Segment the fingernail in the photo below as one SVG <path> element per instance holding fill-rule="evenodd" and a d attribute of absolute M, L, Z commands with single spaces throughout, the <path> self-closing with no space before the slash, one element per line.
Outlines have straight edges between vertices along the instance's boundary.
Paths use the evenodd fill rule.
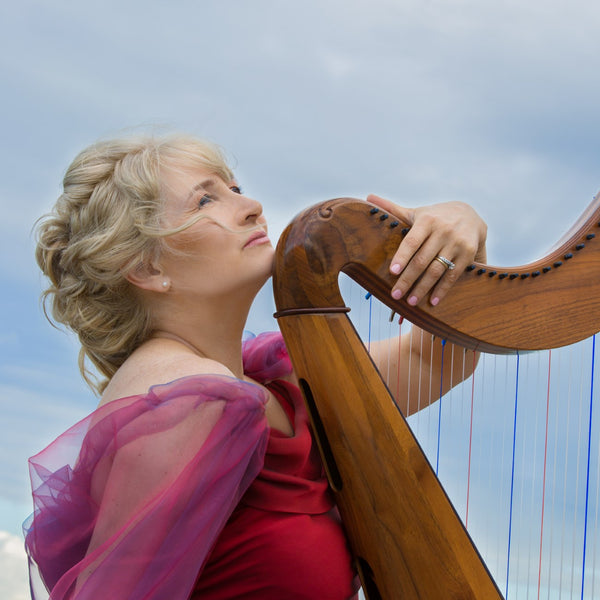
<path fill-rule="evenodd" d="M 432 306 L 436 306 L 439 302 L 439 298 L 437 297 L 433 297 L 430 302 Z"/>
<path fill-rule="evenodd" d="M 409 305 L 414 306 L 418 303 L 418 298 L 415 296 L 411 296 L 407 301 Z"/>
<path fill-rule="evenodd" d="M 402 296 L 402 291 L 398 289 L 394 289 L 392 292 L 392 298 L 396 299 L 397 300 L 401 298 Z"/>
<path fill-rule="evenodd" d="M 395 263 L 391 265 L 390 268 L 391 273 L 398 275 L 401 271 L 401 265 L 397 263 Z"/>

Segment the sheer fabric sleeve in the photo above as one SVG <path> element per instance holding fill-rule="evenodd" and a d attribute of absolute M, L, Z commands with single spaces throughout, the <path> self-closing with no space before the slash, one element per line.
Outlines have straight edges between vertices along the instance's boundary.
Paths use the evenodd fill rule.
<path fill-rule="evenodd" d="M 148 394 L 109 402 L 65 433 L 29 462 L 34 494 L 34 514 L 25 531 L 33 599 L 80 600 L 107 598 L 114 600 L 186 600 L 216 539 L 239 500 L 263 465 L 268 433 L 264 410 L 266 394 L 259 386 L 223 376 L 193 376 L 152 388 Z"/>
<path fill-rule="evenodd" d="M 266 332 L 253 337 L 246 339 L 243 344 L 243 356 L 244 370 L 245 374 L 260 382 L 267 382 L 275 380 L 291 373 L 293 369 L 284 340 L 280 332 Z"/>

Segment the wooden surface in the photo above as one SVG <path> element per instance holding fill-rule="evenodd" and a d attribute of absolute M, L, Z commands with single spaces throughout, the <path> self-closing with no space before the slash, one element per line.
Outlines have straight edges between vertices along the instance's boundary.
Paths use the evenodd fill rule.
<path fill-rule="evenodd" d="M 418 444 L 395 406 L 368 355 L 345 314 L 293 315 L 279 319 L 284 338 L 297 340 L 290 347 L 290 353 L 304 393 L 314 399 L 318 417 L 309 397 L 308 407 L 340 511 L 356 558 L 368 566 L 364 584 L 368 599 L 431 599 L 458 600 L 481 599 L 492 600 L 501 596 Z M 326 432 L 326 442 L 320 434 L 314 419 L 320 420 Z M 375 585 L 377 593 L 369 592 Z"/>
<path fill-rule="evenodd" d="M 463 273 L 444 301 L 434 308 L 425 302 L 414 308 L 402 300 L 393 302 L 389 293 L 395 279 L 388 271 L 389 263 L 402 238 L 403 225 L 390 216 L 362 201 L 347 199 L 332 200 L 312 207 L 297 217 L 281 238 L 274 275 L 276 284 L 276 303 L 279 312 L 306 309 L 344 307 L 337 283 L 339 271 L 345 272 L 379 299 L 414 323 L 439 336 L 472 349 L 501 353 L 523 350 L 547 349 L 565 345 L 587 338 L 600 330 L 600 226 L 600 193 L 576 225 L 552 253 L 530 264 L 510 267 L 476 264 L 472 270 Z M 286 279 L 286 270 L 295 275 Z"/>
<path fill-rule="evenodd" d="M 501 353 L 562 346 L 588 337 L 600 329 L 600 246 L 598 238 L 600 217 L 597 198 L 569 235 L 550 255 L 531 264 L 508 268 L 480 265 L 463 274 L 449 296 L 437 307 L 414 307 L 392 300 L 389 294 L 394 278 L 388 275 L 389 261 L 401 241 L 403 224 L 366 203 L 349 199 L 332 200 L 305 211 L 286 229 L 278 247 L 274 276 L 274 287 L 279 323 L 300 381 L 330 479 L 357 562 L 362 566 L 363 585 L 368 599 L 493 599 L 502 597 L 416 441 L 346 315 L 337 280 L 342 270 L 390 307 L 431 332 L 468 347 Z"/>

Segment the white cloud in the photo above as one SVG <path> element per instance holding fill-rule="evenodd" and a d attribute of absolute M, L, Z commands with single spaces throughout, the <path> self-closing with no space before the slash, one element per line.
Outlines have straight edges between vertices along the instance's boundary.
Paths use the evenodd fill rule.
<path fill-rule="evenodd" d="M 0 531 L 0 597 L 4 600 L 30 600 L 29 592 L 27 568 L 27 559 L 23 546 L 23 542 L 21 538 L 4 531 Z"/>

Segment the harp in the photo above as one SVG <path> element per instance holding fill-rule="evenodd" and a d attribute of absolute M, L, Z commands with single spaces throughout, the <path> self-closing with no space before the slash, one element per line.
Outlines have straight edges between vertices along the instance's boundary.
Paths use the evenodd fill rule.
<path fill-rule="evenodd" d="M 346 313 L 349 311 L 339 291 L 338 276 L 343 272 L 392 309 L 430 333 L 470 349 L 500 354 L 560 347 L 587 338 L 600 330 L 600 193 L 576 224 L 551 253 L 536 262 L 508 269 L 476 263 L 462 274 L 458 282 L 440 305 L 414 307 L 391 299 L 390 290 L 394 280 L 388 272 L 389 261 L 403 237 L 403 225 L 392 216 L 365 202 L 344 198 L 321 203 L 301 213 L 285 230 L 278 245 L 273 282 L 278 321 L 297 373 L 329 479 L 347 532 L 367 599 L 502 598 L 501 593 L 417 441 L 397 407 Z"/>

